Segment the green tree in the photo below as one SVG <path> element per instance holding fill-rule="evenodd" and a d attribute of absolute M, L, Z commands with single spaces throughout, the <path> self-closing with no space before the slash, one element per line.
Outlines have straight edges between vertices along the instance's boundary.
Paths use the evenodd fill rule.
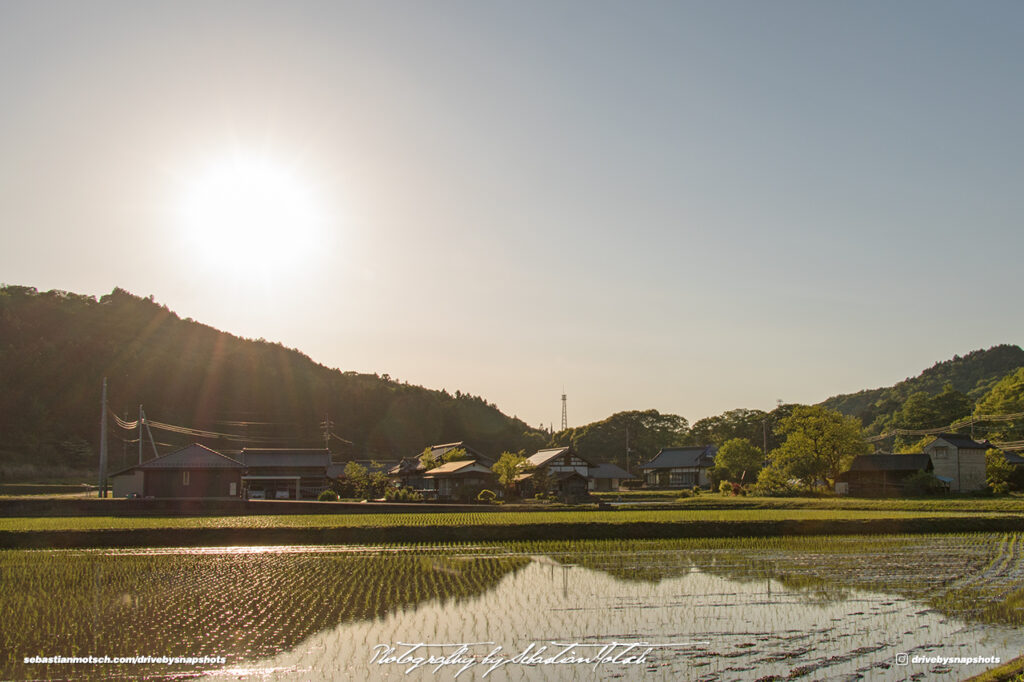
<path fill-rule="evenodd" d="M 512 492 L 515 486 L 515 477 L 530 470 L 532 466 L 526 458 L 515 453 L 504 452 L 495 464 L 490 470 L 494 471 L 498 476 L 498 482 L 502 484 L 508 492 Z"/>
<path fill-rule="evenodd" d="M 617 413 L 603 420 L 556 433 L 551 440 L 551 446 L 573 446 L 580 455 L 590 460 L 612 462 L 627 469 L 627 442 L 630 455 L 628 464 L 635 466 L 637 462 L 649 459 L 662 448 L 680 445 L 686 443 L 688 423 L 685 418 L 672 414 L 662 414 L 655 409 L 640 411 L 630 411 Z"/>
<path fill-rule="evenodd" d="M 492 466 L 492 470 L 498 477 L 498 481 L 506 490 L 510 494 L 514 491 L 515 481 L 516 477 L 521 474 L 527 472 L 533 468 L 526 457 L 519 454 L 506 451 L 502 453 L 497 462 Z"/>
<path fill-rule="evenodd" d="M 791 415 L 780 422 L 778 432 L 787 438 L 782 445 L 771 453 L 770 459 L 773 466 L 785 477 L 800 480 L 809 490 L 821 479 L 834 480 L 849 464 L 856 455 L 869 453 L 870 447 L 863 437 L 860 420 L 820 406 L 799 406 L 794 409 Z"/>
<path fill-rule="evenodd" d="M 974 416 L 1014 414 L 1024 412 L 1024 366 L 1005 376 L 995 384 L 981 400 L 975 405 Z M 1004 441 L 1016 440 L 1024 438 L 1024 419 L 1017 419 L 1009 421 L 994 422 L 993 427 L 988 433 L 989 437 L 995 440 Z"/>
<path fill-rule="evenodd" d="M 1008 493 L 1012 486 L 1011 481 L 1015 472 L 1015 467 L 1007 461 L 1003 453 L 998 449 L 993 448 L 986 451 L 986 482 L 995 494 L 1003 494 Z"/>
<path fill-rule="evenodd" d="M 734 438 L 727 441 L 720 447 L 715 456 L 715 465 L 711 472 L 713 480 L 743 481 L 749 483 L 755 481 L 763 465 L 764 458 L 761 449 L 754 447 L 746 438 Z"/>
<path fill-rule="evenodd" d="M 368 469 L 359 463 L 350 461 L 346 465 L 344 469 L 345 488 L 348 496 L 363 497 L 368 497 L 370 482 L 370 478 Z"/>

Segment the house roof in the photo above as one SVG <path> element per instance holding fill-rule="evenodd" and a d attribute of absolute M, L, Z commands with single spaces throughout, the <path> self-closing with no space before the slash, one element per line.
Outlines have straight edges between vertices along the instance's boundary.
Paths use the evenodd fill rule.
<path fill-rule="evenodd" d="M 930 456 L 925 453 L 901 454 L 877 453 L 876 454 L 860 455 L 854 458 L 848 471 L 914 471 L 927 470 L 933 468 Z"/>
<path fill-rule="evenodd" d="M 150 460 L 140 465 L 134 465 L 110 475 L 114 476 L 134 470 L 181 469 L 239 469 L 244 468 L 242 463 L 226 456 L 202 445 L 195 443 L 189 446 L 165 455 Z"/>
<path fill-rule="evenodd" d="M 425 473 L 423 477 L 428 478 L 462 475 L 485 473 L 489 474 L 492 473 L 490 469 L 473 460 L 461 460 L 446 463 Z"/>
<path fill-rule="evenodd" d="M 564 471 L 552 472 L 549 476 L 549 480 L 560 481 L 574 477 L 580 478 L 586 480 L 587 477 L 574 470 L 569 471 Z M 517 475 L 514 480 L 517 482 L 529 479 L 535 475 L 535 470 Z"/>
<path fill-rule="evenodd" d="M 461 449 L 465 450 L 470 460 L 483 460 L 493 464 L 493 459 L 485 455 L 468 445 L 463 441 L 459 441 L 450 443 L 430 445 L 430 454 L 438 460 L 442 460 L 445 454 L 455 449 Z"/>
<path fill-rule="evenodd" d="M 698 446 L 671 448 L 664 448 L 649 462 L 641 466 L 643 469 L 711 467 L 714 463 L 714 457 L 716 449 L 714 445 L 706 445 Z"/>
<path fill-rule="evenodd" d="M 264 448 L 244 448 L 240 455 L 241 462 L 248 467 L 327 467 L 331 465 L 331 455 L 328 449 L 286 449 Z"/>
<path fill-rule="evenodd" d="M 1011 464 L 1018 465 L 1024 465 L 1024 457 L 1017 453 L 1013 452 L 1004 452 L 1003 454 L 1007 462 Z"/>
<path fill-rule="evenodd" d="M 610 463 L 601 463 L 594 468 L 590 469 L 588 474 L 589 478 L 596 479 L 632 479 L 637 478 L 628 472 L 614 464 Z"/>
<path fill-rule="evenodd" d="M 987 449 L 992 446 L 987 442 L 978 442 L 969 437 L 957 434 L 949 433 L 941 433 L 936 436 L 935 440 L 931 441 L 926 447 L 930 446 L 937 440 L 944 440 L 955 447 L 963 449 Z"/>
<path fill-rule="evenodd" d="M 543 449 L 538 451 L 533 455 L 528 458 L 528 462 L 535 467 L 542 467 L 558 457 L 570 452 L 576 457 L 582 460 L 591 466 L 595 466 L 593 464 L 575 452 L 571 446 L 559 447 Z"/>
<path fill-rule="evenodd" d="M 425 467 L 418 457 L 408 457 L 401 459 L 398 463 L 387 470 L 387 475 L 392 476 L 407 475 L 425 471 Z"/>

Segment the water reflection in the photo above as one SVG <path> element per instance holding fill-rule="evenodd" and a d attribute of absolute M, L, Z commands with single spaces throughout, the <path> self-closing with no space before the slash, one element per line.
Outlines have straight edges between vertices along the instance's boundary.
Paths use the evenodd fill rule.
<path fill-rule="evenodd" d="M 873 542 L 843 539 L 832 552 L 806 552 L 788 545 L 764 550 L 740 540 L 701 549 L 684 542 L 580 543 L 571 551 L 530 553 L 525 545 L 453 549 L 310 547 L 105 551 L 0 551 L 0 608 L 5 617 L 1 679 L 171 678 L 200 673 L 234 679 L 452 679 L 463 665 L 413 670 L 395 661 L 370 663 L 375 651 L 403 643 L 476 643 L 463 652 L 471 664 L 457 679 L 484 679 L 483 657 L 500 646 L 499 658 L 576 642 L 572 655 L 585 659 L 610 643 L 657 643 L 643 660 L 595 665 L 506 663 L 485 679 L 653 679 L 738 680 L 778 677 L 903 679 L 911 672 L 926 672 L 929 678 L 957 679 L 982 670 L 894 668 L 895 653 L 1009 657 L 1024 648 L 1024 632 L 1019 628 L 963 622 L 949 616 L 999 614 L 999 609 L 977 610 L 981 585 L 1004 603 L 1021 570 L 1019 542 L 986 535 L 958 554 L 943 538 L 901 539 L 898 552 Z M 22 656 L 87 655 L 224 656 L 224 666 L 101 666 L 25 665 Z M 970 594 L 974 612 L 955 605 Z M 448 655 L 456 650 L 441 648 L 428 653 Z"/>

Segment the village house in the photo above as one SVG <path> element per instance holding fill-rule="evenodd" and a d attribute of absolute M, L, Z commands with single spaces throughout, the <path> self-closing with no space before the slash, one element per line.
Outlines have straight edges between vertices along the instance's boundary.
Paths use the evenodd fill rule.
<path fill-rule="evenodd" d="M 922 471 L 934 475 L 934 467 L 930 456 L 925 453 L 903 454 L 876 453 L 854 457 L 849 470 L 838 475 L 835 484 L 836 493 L 842 495 L 867 496 L 886 496 L 903 495 L 906 491 L 906 479 Z M 939 479 L 943 483 L 949 486 L 949 479 Z"/>
<path fill-rule="evenodd" d="M 446 463 L 423 474 L 425 480 L 433 482 L 438 501 L 473 501 L 482 489 L 497 490 L 497 477 L 490 468 L 475 460 L 459 460 Z"/>
<path fill-rule="evenodd" d="M 969 437 L 956 434 L 942 433 L 924 447 L 922 451 L 930 456 L 934 467 L 934 475 L 942 480 L 949 479 L 951 492 L 969 492 L 981 490 L 987 486 L 985 454 L 992 445 L 986 442 L 977 442 Z"/>
<path fill-rule="evenodd" d="M 564 501 L 578 501 L 588 497 L 589 472 L 597 466 L 578 455 L 572 446 L 539 449 L 539 451 L 527 459 L 532 471 L 518 475 L 515 480 L 517 489 L 521 497 L 532 497 L 539 493 L 553 493 Z"/>
<path fill-rule="evenodd" d="M 625 480 L 637 480 L 637 478 L 625 470 L 612 463 L 601 463 L 589 470 L 588 490 L 593 491 L 618 491 Z"/>
<path fill-rule="evenodd" d="M 710 487 L 711 482 L 708 470 L 713 467 L 716 449 L 714 445 L 664 448 L 649 462 L 640 467 L 644 473 L 644 488 L 692 488 L 693 486 Z"/>
<path fill-rule="evenodd" d="M 404 458 L 398 463 L 386 471 L 386 475 L 399 487 L 408 487 L 431 496 L 437 494 L 437 479 L 433 477 L 426 477 L 428 471 L 422 460 L 423 452 L 413 456 Z M 489 470 L 494 463 L 493 459 L 481 453 L 462 441 L 432 445 L 428 448 L 430 457 L 435 461 L 443 464 L 445 455 L 454 450 L 460 449 L 466 452 L 466 460 L 473 461 Z"/>
<path fill-rule="evenodd" d="M 199 444 L 193 444 L 176 451 L 114 473 L 110 477 L 114 497 L 193 498 L 222 499 L 236 499 L 241 495 L 244 465 L 240 462 Z"/>
<path fill-rule="evenodd" d="M 242 477 L 249 499 L 316 499 L 328 486 L 328 474 L 332 471 L 331 452 L 326 449 L 244 448 L 238 458 L 246 471 Z"/>

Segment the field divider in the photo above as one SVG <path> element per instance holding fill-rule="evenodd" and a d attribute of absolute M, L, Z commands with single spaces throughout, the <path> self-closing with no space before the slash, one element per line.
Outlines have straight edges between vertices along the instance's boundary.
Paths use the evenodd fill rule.
<path fill-rule="evenodd" d="M 502 524 L 443 524 L 366 526 L 276 527 L 176 527 L 61 530 L 0 530 L 0 548 L 9 549 L 236 546 L 287 545 L 375 545 L 389 543 L 447 542 L 454 543 L 533 540 L 726 538 L 826 535 L 878 535 L 981 532 L 1024 532 L 1024 516 L 1007 514 L 995 516 L 931 517 L 852 519 L 713 520 L 601 522 L 597 521 Z"/>

